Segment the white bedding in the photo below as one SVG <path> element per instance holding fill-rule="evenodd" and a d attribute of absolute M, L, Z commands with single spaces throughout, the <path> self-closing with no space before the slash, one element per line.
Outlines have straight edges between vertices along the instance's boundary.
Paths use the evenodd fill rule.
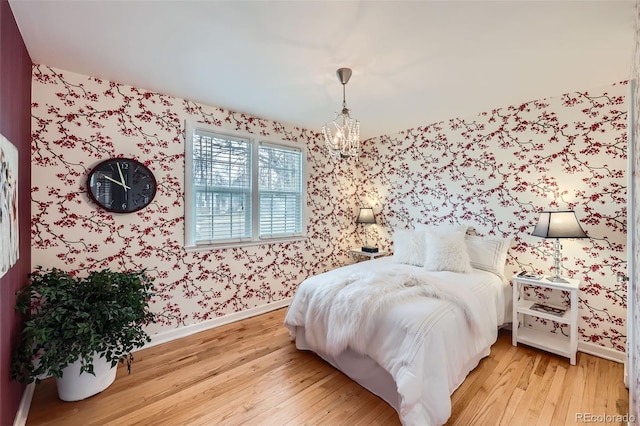
<path fill-rule="evenodd" d="M 309 278 L 301 284 L 287 312 L 285 323 L 299 348 L 313 350 L 341 369 L 339 352 L 346 344 L 337 345 L 328 336 L 327 328 L 345 321 L 330 316 L 340 314 L 344 309 L 331 309 L 331 303 L 321 309 L 313 302 L 324 296 L 336 297 L 337 292 L 327 288 L 347 287 L 354 282 L 361 285 L 384 286 L 379 280 L 362 283 L 363 277 L 379 276 L 398 277 L 392 285 L 408 280 L 412 282 L 409 297 L 401 296 L 387 300 L 367 315 L 353 317 L 364 326 L 348 331 L 345 355 L 358 351 L 363 362 L 375 361 L 389 376 L 379 378 L 383 382 L 395 382 L 397 398 L 387 389 L 377 393 L 396 408 L 404 425 L 439 425 L 445 423 L 451 414 L 450 396 L 482 358 L 489 354 L 490 348 L 497 338 L 497 328 L 504 322 L 508 282 L 494 274 L 477 270 L 469 274 L 449 272 L 429 272 L 420 267 L 394 264 L 391 258 L 381 258 L 344 267 Z M 362 301 L 362 293 L 354 292 L 357 298 L 351 306 L 371 307 L 371 303 Z M 344 371 L 355 379 L 358 372 Z M 428 290 L 415 292 L 416 285 Z M 342 301 L 335 306 L 345 305 L 344 295 Z M 339 336 L 344 339 L 345 332 Z"/>

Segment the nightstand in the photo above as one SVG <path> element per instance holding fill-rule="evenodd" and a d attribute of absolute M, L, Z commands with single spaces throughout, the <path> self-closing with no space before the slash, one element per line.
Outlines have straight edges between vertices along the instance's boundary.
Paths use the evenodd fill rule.
<path fill-rule="evenodd" d="M 350 257 L 353 262 L 356 262 L 358 257 L 366 257 L 370 260 L 374 259 L 378 257 L 382 257 L 387 255 L 387 252 L 377 252 L 373 253 L 369 252 L 365 252 L 361 250 L 357 249 L 350 249 L 349 252 Z"/>
<path fill-rule="evenodd" d="M 516 347 L 518 342 L 564 356 L 569 358 L 571 365 L 576 365 L 577 341 L 578 301 L 579 280 L 563 277 L 568 283 L 554 282 L 545 277 L 539 279 L 527 278 L 516 275 L 512 278 L 513 290 L 513 308 L 512 345 Z M 570 307 L 560 315 L 533 309 L 535 304 L 541 304 L 545 305 L 544 301 L 536 300 L 525 300 L 523 286 L 534 286 L 570 292 Z M 533 329 L 523 325 L 525 316 L 534 316 L 569 326 L 569 337 Z"/>

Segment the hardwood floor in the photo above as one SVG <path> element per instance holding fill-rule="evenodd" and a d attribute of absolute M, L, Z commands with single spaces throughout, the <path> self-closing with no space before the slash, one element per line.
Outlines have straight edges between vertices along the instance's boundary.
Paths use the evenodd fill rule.
<path fill-rule="evenodd" d="M 400 421 L 395 411 L 379 398 L 368 392 L 313 354 L 296 350 L 282 324 L 286 310 L 279 310 L 200 333 L 175 341 L 137 352 L 130 376 L 121 365 L 115 383 L 102 393 L 83 401 L 71 403 L 58 400 L 54 380 L 48 379 L 36 387 L 27 425 L 318 425 L 399 425 Z M 580 413 L 615 416 L 628 414 L 628 393 L 623 384 L 623 365 L 580 353 L 576 366 L 571 366 L 567 359 L 526 347 L 512 347 L 510 332 L 502 331 L 491 352 L 469 376 L 452 397 L 452 415 L 447 425 L 557 425 L 586 423 L 575 416 Z M 612 417 L 608 424 L 627 424 Z"/>

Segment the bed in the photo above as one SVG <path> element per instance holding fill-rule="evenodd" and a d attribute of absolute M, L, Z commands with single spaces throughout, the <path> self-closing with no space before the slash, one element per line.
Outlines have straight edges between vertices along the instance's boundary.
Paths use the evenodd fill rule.
<path fill-rule="evenodd" d="M 490 353 L 490 348 L 497 338 L 497 330 L 510 316 L 510 287 L 503 274 L 509 240 L 468 236 L 461 232 L 436 234 L 412 229 L 411 233 L 394 232 L 394 255 L 349 265 L 311 277 L 301 283 L 285 317 L 285 323 L 298 349 L 312 351 L 370 391 L 382 398 L 397 411 L 404 425 L 443 425 L 451 415 L 451 395 L 480 361 Z M 426 251 L 440 256 L 439 268 L 424 260 Z M 457 270 L 459 254 L 464 257 L 462 270 Z M 430 245 L 429 240 L 438 241 L 437 245 Z M 420 247 L 426 236 L 426 247 Z"/>

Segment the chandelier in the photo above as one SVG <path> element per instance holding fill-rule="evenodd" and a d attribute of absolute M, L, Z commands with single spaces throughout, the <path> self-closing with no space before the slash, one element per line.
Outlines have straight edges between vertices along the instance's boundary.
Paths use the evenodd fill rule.
<path fill-rule="evenodd" d="M 343 86 L 343 100 L 341 113 L 336 115 L 334 120 L 325 124 L 322 129 L 326 145 L 328 149 L 330 156 L 334 158 L 342 158 L 357 157 L 360 144 L 360 123 L 351 117 L 345 101 L 345 87 L 349 80 L 352 74 L 352 70 L 348 68 L 339 68 L 336 73 L 339 80 Z"/>

